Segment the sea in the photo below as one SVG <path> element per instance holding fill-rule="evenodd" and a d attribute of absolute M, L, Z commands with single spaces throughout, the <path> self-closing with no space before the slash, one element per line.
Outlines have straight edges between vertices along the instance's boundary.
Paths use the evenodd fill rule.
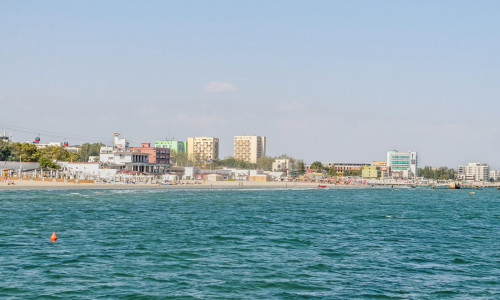
<path fill-rule="evenodd" d="M 495 189 L 461 190 L 418 188 L 234 189 L 151 189 L 60 190 L 0 190 L 0 299 L 500 299 L 500 191 Z M 49 240 L 54 231 L 58 237 L 56 243 Z"/>

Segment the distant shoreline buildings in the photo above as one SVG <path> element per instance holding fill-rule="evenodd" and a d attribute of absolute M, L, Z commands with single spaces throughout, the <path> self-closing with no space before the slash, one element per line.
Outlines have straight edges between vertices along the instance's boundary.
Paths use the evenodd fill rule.
<path fill-rule="evenodd" d="M 115 133 L 112 146 L 100 146 L 99 156 L 95 154 L 87 154 L 89 166 L 84 167 L 85 162 L 70 161 L 62 163 L 67 170 L 92 170 L 96 172 L 101 167 L 107 169 L 106 174 L 112 174 L 111 170 L 118 172 L 136 172 L 154 174 L 164 174 L 172 171 L 173 157 L 183 164 L 176 164 L 176 167 L 195 166 L 200 168 L 214 164 L 214 168 L 222 168 L 226 162 L 221 161 L 219 155 L 219 138 L 213 137 L 189 137 L 187 141 L 173 140 L 156 140 L 153 146 L 147 142 L 142 143 L 136 147 L 130 147 L 128 141 L 124 138 L 120 138 L 120 134 Z M 469 163 L 465 165 L 459 165 L 456 172 L 451 169 L 426 167 L 420 170 L 424 173 L 419 175 L 418 160 L 418 153 L 414 151 L 403 152 L 396 150 L 391 150 L 386 152 L 386 160 L 373 161 L 372 163 L 352 162 L 314 162 L 315 169 L 292 158 L 276 158 L 272 161 L 266 160 L 265 167 L 261 163 L 260 168 L 274 172 L 284 172 L 288 175 L 295 176 L 304 172 L 317 176 L 360 177 L 370 179 L 383 179 L 387 178 L 409 180 L 415 180 L 420 177 L 435 178 L 444 178 L 453 178 L 458 181 L 466 181 L 483 182 L 500 179 L 500 170 L 490 170 L 489 165 L 484 163 Z M 265 158 L 267 150 L 267 138 L 263 136 L 251 135 L 234 136 L 234 160 L 257 164 L 261 158 Z M 33 142 L 37 149 L 43 150 L 52 147 L 62 147 L 66 150 L 77 154 L 81 146 L 70 146 L 67 142 L 42 144 L 38 135 Z M 0 137 L 0 141 L 6 143 L 12 143 L 12 138 L 5 133 Z"/>

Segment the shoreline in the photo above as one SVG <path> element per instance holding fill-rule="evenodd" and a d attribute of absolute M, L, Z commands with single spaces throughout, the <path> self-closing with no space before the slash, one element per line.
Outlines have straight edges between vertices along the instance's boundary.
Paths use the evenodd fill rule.
<path fill-rule="evenodd" d="M 249 182 L 219 181 L 195 183 L 191 182 L 187 184 L 168 185 L 150 184 L 110 184 L 88 183 L 83 183 L 45 182 L 21 180 L 22 181 L 15 180 L 13 185 L 9 185 L 5 182 L 0 182 L 0 191 L 9 190 L 35 190 L 58 189 L 139 189 L 201 189 L 222 188 L 237 189 L 260 188 L 276 188 L 280 189 L 303 188 L 317 189 L 326 188 L 374 188 L 370 185 L 341 185 L 318 183 L 296 182 Z M 323 187 L 318 187 L 319 184 Z"/>
<path fill-rule="evenodd" d="M 339 184 L 321 183 L 299 182 L 263 182 L 247 181 L 243 182 L 235 181 L 192 181 L 185 184 L 168 185 L 150 184 L 113 184 L 91 183 L 77 183 L 42 181 L 18 180 L 14 180 L 14 185 L 8 185 L 6 181 L 0 181 L 0 191 L 13 190 L 36 190 L 59 189 L 75 190 L 78 189 L 93 189 L 97 190 L 114 189 L 216 189 L 246 189 L 259 188 L 282 189 L 291 189 L 295 188 L 306 189 L 353 189 L 410 188 L 414 187 L 446 189 L 447 185 L 436 186 L 430 185 L 396 184 Z M 500 189 L 496 184 L 490 186 L 476 186 L 479 188 L 493 188 Z M 474 186 L 463 186 L 463 189 L 469 189 L 474 188 Z"/>

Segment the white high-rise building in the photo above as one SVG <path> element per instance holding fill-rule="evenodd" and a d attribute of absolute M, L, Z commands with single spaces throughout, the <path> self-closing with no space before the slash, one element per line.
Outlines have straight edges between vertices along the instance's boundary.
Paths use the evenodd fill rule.
<path fill-rule="evenodd" d="M 265 156 L 266 150 L 266 137 L 262 136 L 258 136 L 234 136 L 234 158 L 239 160 L 243 160 L 247 162 L 253 163 L 257 163 L 258 159 Z"/>
<path fill-rule="evenodd" d="M 489 165 L 484 163 L 469 163 L 466 165 L 458 165 L 457 179 L 461 180 L 474 181 L 488 181 L 490 174 Z"/>
<path fill-rule="evenodd" d="M 414 178 L 418 176 L 417 172 L 418 168 L 417 152 L 410 151 L 406 152 L 399 152 L 396 150 L 392 150 L 387 152 L 387 164 L 393 177 L 406 178 Z"/>

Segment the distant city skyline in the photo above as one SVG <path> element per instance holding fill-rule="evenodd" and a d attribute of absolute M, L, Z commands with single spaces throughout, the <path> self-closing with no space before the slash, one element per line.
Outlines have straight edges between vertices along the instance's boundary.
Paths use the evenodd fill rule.
<path fill-rule="evenodd" d="M 321 1 L 183 2 L 168 1 L 44 2 L 2 2 L 0 15 L 0 131 L 12 132 L 16 141 L 33 140 L 39 132 L 43 142 L 68 140 L 72 144 L 100 141 L 110 144 L 114 132 L 118 132 L 135 146 L 169 137 L 184 141 L 193 136 L 217 137 L 220 141 L 220 157 L 233 156 L 233 136 L 252 135 L 266 136 L 266 154 L 270 156 L 285 154 L 308 161 L 370 162 L 384 159 L 388 150 L 418 151 L 420 165 L 456 167 L 471 162 L 488 163 L 492 169 L 500 169 L 500 129 L 498 113 L 500 109 L 500 87 L 497 82 L 500 77 L 500 41 L 498 37 L 500 6 L 499 2 L 401 1 Z"/>

